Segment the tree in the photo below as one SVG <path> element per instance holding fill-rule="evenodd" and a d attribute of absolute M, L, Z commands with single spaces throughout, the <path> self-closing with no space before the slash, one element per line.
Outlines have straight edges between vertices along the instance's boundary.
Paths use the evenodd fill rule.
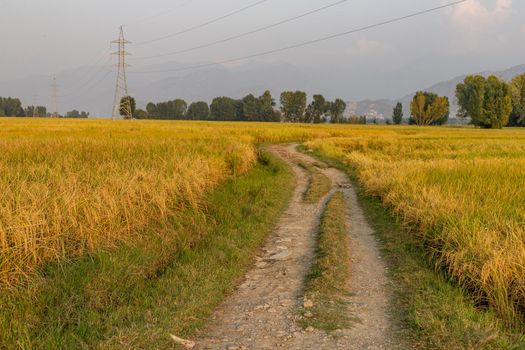
<path fill-rule="evenodd" d="M 195 102 L 191 103 L 187 110 L 186 117 L 187 119 L 192 120 L 203 120 L 207 119 L 210 113 L 210 109 L 207 103 L 203 101 L 197 101 L 199 102 Z"/>
<path fill-rule="evenodd" d="M 20 99 L 16 98 L 12 98 L 10 97 L 4 98 L 0 97 L 0 109 L 1 115 L 9 117 L 21 117 L 25 116 L 25 113 L 21 103 Z"/>
<path fill-rule="evenodd" d="M 313 96 L 313 100 L 311 104 L 309 105 L 311 106 L 310 111 L 312 121 L 315 125 L 321 123 L 323 115 L 327 112 L 330 105 L 326 100 L 323 95 L 318 94 Z"/>
<path fill-rule="evenodd" d="M 84 111 L 80 112 L 77 110 L 74 110 L 67 112 L 65 116 L 67 118 L 87 118 L 89 117 L 89 113 Z"/>
<path fill-rule="evenodd" d="M 274 122 L 279 122 L 281 118 L 279 113 L 275 109 L 275 101 L 272 96 L 270 91 L 266 90 L 259 98 L 259 120 L 269 122 L 276 121 Z"/>
<path fill-rule="evenodd" d="M 187 105 L 185 101 L 181 99 L 177 99 L 171 101 L 161 102 L 156 104 L 151 102 L 147 104 L 146 109 L 148 115 L 150 119 L 173 120 L 181 120 L 186 118 Z"/>
<path fill-rule="evenodd" d="M 495 76 L 492 76 L 488 78 L 486 83 L 485 98 L 483 106 L 483 113 L 485 125 L 490 125 L 491 128 L 502 128 L 508 124 L 510 115 L 512 111 L 512 101 L 511 97 L 510 86 L 504 81 Z"/>
<path fill-rule="evenodd" d="M 239 113 L 242 106 L 242 102 L 228 97 L 218 97 L 213 100 L 210 106 L 210 119 L 215 120 L 228 121 L 241 120 Z"/>
<path fill-rule="evenodd" d="M 312 104 L 310 104 L 306 107 L 305 112 L 301 122 L 305 123 L 312 123 L 314 116 L 315 113 Z"/>
<path fill-rule="evenodd" d="M 140 120 L 149 119 L 149 115 L 148 115 L 147 111 L 146 111 L 142 109 L 136 109 L 134 115 L 132 116 L 136 119 Z"/>
<path fill-rule="evenodd" d="M 307 101 L 307 97 L 305 92 L 299 91 L 294 92 L 290 91 L 286 91 L 281 94 L 280 100 L 281 104 L 281 109 L 283 116 L 284 120 L 288 122 L 302 122 L 304 118 Z"/>
<path fill-rule="evenodd" d="M 244 120 L 249 121 L 255 121 L 259 120 L 260 116 L 259 99 L 254 96 L 253 94 L 250 94 L 245 97 L 242 100 L 243 114 Z"/>
<path fill-rule="evenodd" d="M 402 103 L 398 102 L 394 108 L 393 110 L 393 114 L 392 119 L 394 124 L 398 125 L 402 124 L 403 116 L 403 107 Z"/>
<path fill-rule="evenodd" d="M 156 104 L 152 102 L 149 102 L 146 107 L 146 111 L 150 119 L 159 119 L 160 114 L 159 112 Z"/>
<path fill-rule="evenodd" d="M 475 125 L 483 125 L 483 109 L 485 90 L 485 84 L 486 80 L 483 76 L 477 76 L 467 76 L 464 80 L 464 82 L 457 85 L 455 93 L 459 108 L 458 115 L 461 118 L 471 118 L 471 123 Z"/>
<path fill-rule="evenodd" d="M 449 101 L 447 97 L 441 97 L 436 94 L 427 92 L 419 91 L 414 97 L 410 107 L 412 116 L 411 120 L 411 124 L 422 125 L 440 125 L 447 122 L 449 114 Z"/>
<path fill-rule="evenodd" d="M 256 97 L 252 94 L 248 95 L 242 99 L 242 113 L 239 114 L 239 120 L 254 121 L 264 121 L 268 122 L 280 120 L 274 108 L 275 102 L 270 92 L 266 90 L 260 97 Z"/>
<path fill-rule="evenodd" d="M 512 105 L 511 90 L 508 84 L 495 76 L 491 76 L 486 78 L 479 76 L 469 76 L 465 78 L 464 82 L 457 85 L 456 90 L 456 96 L 459 107 L 459 111 L 458 116 L 464 118 L 470 117 L 472 124 L 486 128 L 500 128 L 504 126 L 508 123 L 510 114 L 512 111 Z"/>
<path fill-rule="evenodd" d="M 509 126 L 525 126 L 525 74 L 516 76 L 510 83 L 512 104 L 513 109 L 510 117 Z"/>
<path fill-rule="evenodd" d="M 181 120 L 185 119 L 186 114 L 187 110 L 187 103 L 182 99 L 176 99 L 168 102 L 168 106 L 170 119 Z"/>
<path fill-rule="evenodd" d="M 120 105 L 120 109 L 119 111 L 121 116 L 125 119 L 131 119 L 135 113 L 136 105 L 135 99 L 131 96 L 124 96 L 121 100 Z"/>
<path fill-rule="evenodd" d="M 342 123 L 346 121 L 343 118 L 344 111 L 346 110 L 346 103 L 341 99 L 337 99 L 333 102 L 329 103 L 328 108 L 331 118 L 331 122 L 334 123 Z"/>
<path fill-rule="evenodd" d="M 44 106 L 27 106 L 24 113 L 26 117 L 34 117 L 32 116 L 39 117 L 45 117 L 47 114 L 47 108 Z"/>

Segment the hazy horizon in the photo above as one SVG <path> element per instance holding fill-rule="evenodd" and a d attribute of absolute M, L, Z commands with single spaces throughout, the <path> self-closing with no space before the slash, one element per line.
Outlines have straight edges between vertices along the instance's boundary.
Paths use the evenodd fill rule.
<path fill-rule="evenodd" d="M 185 34 L 144 45 L 135 44 L 174 33 L 256 3 L 256 0 L 235 0 L 213 1 L 208 0 L 178 1 L 159 0 L 130 4 L 124 0 L 86 2 L 59 0 L 34 1 L 23 0 L 15 2 L 3 1 L 0 28 L 9 35 L 4 39 L 4 51 L 10 53 L 1 57 L 0 80 L 4 81 L 36 76 L 44 77 L 96 63 L 101 66 L 93 70 L 92 75 L 108 75 L 100 85 L 90 89 L 96 92 L 112 89 L 114 74 L 109 67 L 116 61 L 109 56 L 109 42 L 117 37 L 119 24 L 125 25 L 126 38 L 134 43 L 127 48 L 133 54 L 129 58 L 130 91 L 142 89 L 143 80 L 154 79 L 133 73 L 157 64 L 164 68 L 177 68 L 203 62 L 214 62 L 264 51 L 368 25 L 452 2 L 443 0 L 424 1 L 400 0 L 394 4 L 387 0 L 354 0 L 275 28 L 230 42 L 186 54 L 148 59 L 139 58 L 189 48 L 258 28 L 336 2 L 332 0 L 285 1 L 269 0 L 234 16 Z M 394 98 L 462 74 L 488 70 L 500 70 L 524 63 L 525 47 L 521 44 L 525 37 L 525 20 L 521 19 L 525 9 L 525 3 L 509 0 L 471 0 L 461 5 L 397 23 L 305 47 L 231 64 L 227 68 L 274 63 L 285 64 L 334 82 L 334 91 L 347 100 Z M 63 104 L 68 105 L 68 99 L 90 93 L 82 84 L 91 77 L 80 74 L 79 80 L 60 82 Z M 28 86 L 27 95 L 38 94 L 44 97 L 49 93 Z M 159 76 L 163 79 L 182 75 L 168 72 Z M 3 88 L 0 95 L 10 93 Z"/>

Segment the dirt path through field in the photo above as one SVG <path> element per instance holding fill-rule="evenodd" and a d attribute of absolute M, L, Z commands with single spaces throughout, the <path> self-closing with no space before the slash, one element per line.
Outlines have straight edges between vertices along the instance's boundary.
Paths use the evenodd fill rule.
<path fill-rule="evenodd" d="M 201 339 L 197 341 L 197 349 L 398 349 L 408 349 L 393 338 L 398 331 L 387 314 L 388 303 L 386 268 L 380 257 L 376 243 L 370 228 L 358 203 L 355 192 L 345 174 L 336 169 L 330 168 L 322 170 L 333 182 L 332 192 L 318 204 L 310 205 L 303 202 L 302 196 L 308 185 L 308 173 L 296 164 L 298 160 L 315 164 L 314 159 L 297 151 L 296 145 L 282 146 L 270 146 L 270 151 L 279 156 L 292 166 L 297 178 L 297 186 L 289 207 L 280 219 L 275 231 L 267 241 L 254 267 L 246 274 L 244 282 L 225 301 L 216 311 L 211 322 L 201 333 Z M 349 312 L 359 320 L 349 330 L 339 330 L 330 334 L 313 329 L 303 330 L 296 323 L 302 303 L 300 297 L 304 280 L 314 256 L 316 234 L 320 216 L 328 198 L 334 191 L 343 191 L 347 199 L 352 273 L 349 286 L 351 306 Z"/>

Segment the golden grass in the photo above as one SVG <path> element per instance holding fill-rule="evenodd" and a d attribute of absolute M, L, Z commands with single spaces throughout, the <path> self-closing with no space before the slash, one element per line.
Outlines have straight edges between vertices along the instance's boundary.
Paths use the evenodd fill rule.
<path fill-rule="evenodd" d="M 257 160 L 256 146 L 260 144 L 340 135 L 337 130 L 321 127 L 250 123 L 165 122 L 155 121 L 114 122 L 106 120 L 73 120 L 51 119 L 0 118 L 0 239 L 0 285 L 17 283 L 43 263 L 77 256 L 101 247 L 111 247 L 123 242 L 140 239 L 139 231 L 154 222 L 159 222 L 181 208 L 201 205 L 204 194 L 226 179 L 245 173 Z"/>
<path fill-rule="evenodd" d="M 42 262 L 78 255 L 99 247 L 111 246 L 122 241 L 139 238 L 135 234 L 153 221 L 163 219 L 173 211 L 188 206 L 199 206 L 206 192 L 228 177 L 246 172 L 256 159 L 256 154 L 250 139 L 222 136 L 221 132 L 209 129 L 201 133 L 194 127 L 129 123 L 50 121 L 21 121 L 1 120 L 0 125 L 0 233 L 0 281 L 13 282 Z"/>
<path fill-rule="evenodd" d="M 511 323 L 523 321 L 525 306 L 525 192 L 525 132 L 518 130 L 491 131 L 456 129 L 422 128 L 385 128 L 362 132 L 352 132 L 346 137 L 310 141 L 306 145 L 326 155 L 344 160 L 355 168 L 360 180 L 369 194 L 380 196 L 385 203 L 408 225 L 417 229 L 416 233 L 425 241 L 436 265 L 445 268 L 454 279 L 474 294 L 481 305 L 488 304 L 504 319 Z"/>
<path fill-rule="evenodd" d="M 2 118 L 0 122 L 0 277 L 0 283 L 14 283 L 43 262 L 64 259 L 139 238 L 141 229 L 184 207 L 203 205 L 204 195 L 218 184 L 249 169 L 256 161 L 256 146 L 262 143 L 307 141 L 307 146 L 327 156 L 343 160 L 356 169 L 360 180 L 369 193 L 378 196 L 424 239 L 437 264 L 478 297 L 480 304 L 490 304 L 505 320 L 523 319 L 525 306 L 525 170 L 525 130 L 510 129 L 494 131 L 459 128 L 439 128 L 311 125 L 143 121 L 119 122 Z"/>

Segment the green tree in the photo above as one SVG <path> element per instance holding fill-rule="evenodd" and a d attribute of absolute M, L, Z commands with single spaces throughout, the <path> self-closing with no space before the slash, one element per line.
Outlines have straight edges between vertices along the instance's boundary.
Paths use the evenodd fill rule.
<path fill-rule="evenodd" d="M 147 104 L 146 109 L 148 115 L 150 119 L 173 120 L 182 120 L 186 118 L 187 106 L 186 102 L 181 99 L 177 99 L 169 101 L 156 103 L 156 104 L 151 102 Z"/>
<path fill-rule="evenodd" d="M 32 116 L 39 117 L 45 117 L 47 114 L 47 108 L 44 106 L 27 106 L 24 113 L 26 117 L 34 117 Z"/>
<path fill-rule="evenodd" d="M 283 115 L 284 121 L 289 122 L 303 122 L 304 119 L 307 101 L 307 97 L 305 92 L 299 91 L 291 92 L 293 91 L 286 91 L 281 94 L 280 100 L 281 104 L 281 110 Z"/>
<path fill-rule="evenodd" d="M 125 119 L 131 119 L 135 113 L 136 105 L 135 99 L 131 96 L 126 96 L 121 99 L 120 105 L 120 109 L 119 111 L 121 116 Z"/>
<path fill-rule="evenodd" d="M 459 107 L 459 111 L 458 116 L 464 118 L 471 117 L 471 123 L 478 126 L 486 128 L 501 128 L 507 124 L 512 110 L 512 106 L 511 89 L 507 83 L 495 76 L 491 76 L 486 78 L 479 76 L 469 76 L 465 78 L 464 82 L 457 85 L 456 90 L 456 96 Z"/>
<path fill-rule="evenodd" d="M 315 112 L 313 106 L 312 108 L 312 104 L 310 104 L 306 107 L 305 112 L 301 122 L 306 123 L 312 123 L 312 120 L 313 122 Z"/>
<path fill-rule="evenodd" d="M 483 107 L 485 96 L 485 87 L 486 79 L 483 77 L 478 75 L 476 76 L 467 76 L 464 80 L 464 82 L 457 85 L 455 93 L 459 108 L 458 115 L 461 118 L 470 118 L 473 125 L 483 125 Z"/>
<path fill-rule="evenodd" d="M 525 74 L 514 77 L 510 84 L 512 104 L 513 109 L 510 117 L 509 126 L 525 126 Z"/>
<path fill-rule="evenodd" d="M 242 114 L 239 119 L 247 121 L 264 121 L 268 122 L 275 121 L 279 121 L 279 117 L 274 108 L 275 102 L 270 92 L 266 90 L 260 97 L 256 97 L 252 94 L 248 95 L 242 99 Z"/>
<path fill-rule="evenodd" d="M 169 117 L 171 117 L 168 119 L 181 120 L 185 119 L 185 118 L 187 110 L 187 102 L 182 99 L 176 99 L 168 102 Z"/>
<path fill-rule="evenodd" d="M 141 120 L 149 119 L 149 115 L 148 115 L 147 111 L 146 111 L 142 109 L 136 109 L 134 115 L 132 116 L 136 119 Z"/>
<path fill-rule="evenodd" d="M 67 112 L 65 115 L 66 118 L 87 118 L 89 117 L 89 113 L 84 111 L 81 112 L 77 110 L 74 110 Z"/>
<path fill-rule="evenodd" d="M 152 102 L 149 102 L 146 107 L 146 111 L 150 119 L 160 119 L 160 114 L 156 104 Z"/>
<path fill-rule="evenodd" d="M 502 128 L 508 124 L 510 115 L 512 111 L 512 101 L 511 97 L 510 86 L 504 81 L 495 76 L 492 76 L 488 78 L 486 83 L 485 98 L 483 106 L 483 114 L 486 125 L 490 125 L 491 128 Z"/>
<path fill-rule="evenodd" d="M 280 122 L 280 115 L 274 108 L 276 104 L 270 92 L 271 91 L 266 90 L 259 98 L 259 116 L 260 116 L 259 120 L 269 122 Z"/>
<path fill-rule="evenodd" d="M 16 98 L 7 97 L 7 98 L 0 97 L 0 109 L 2 113 L 0 113 L 4 116 L 11 117 L 21 117 L 25 116 L 25 112 L 22 106 L 20 99 Z"/>
<path fill-rule="evenodd" d="M 410 107 L 412 116 L 410 124 L 413 124 L 422 126 L 435 125 L 440 125 L 445 124 L 448 119 L 449 113 L 449 101 L 447 97 L 441 97 L 436 94 L 427 92 L 419 91 L 414 97 Z"/>
<path fill-rule="evenodd" d="M 239 109 L 242 109 L 242 102 L 228 97 L 218 97 L 212 100 L 210 107 L 210 119 L 215 120 L 227 121 L 231 121 L 240 120 L 239 116 L 240 112 Z"/>
<path fill-rule="evenodd" d="M 258 98 L 257 98 L 252 94 L 248 95 L 242 99 L 242 103 L 244 120 L 249 121 L 258 121 L 260 117 L 260 103 Z"/>
<path fill-rule="evenodd" d="M 331 122 L 334 123 L 344 123 L 345 121 L 343 117 L 344 112 L 346 109 L 346 103 L 341 99 L 337 99 L 333 102 L 329 103 L 328 108 L 329 113 L 331 117 Z"/>
<path fill-rule="evenodd" d="M 205 120 L 209 117 L 210 111 L 210 109 L 207 103 L 203 101 L 197 101 L 199 102 L 194 102 L 189 105 L 186 115 L 186 118 L 190 120 Z"/>
<path fill-rule="evenodd" d="M 310 103 L 311 108 L 310 112 L 311 114 L 312 122 L 315 124 L 320 124 L 325 113 L 327 113 L 330 106 L 330 105 L 326 100 L 323 95 L 318 94 L 313 96 L 313 100 L 311 104 Z"/>
<path fill-rule="evenodd" d="M 394 108 L 393 110 L 393 114 L 392 119 L 394 124 L 398 125 L 402 124 L 403 116 L 403 107 L 402 103 L 398 102 Z"/>

